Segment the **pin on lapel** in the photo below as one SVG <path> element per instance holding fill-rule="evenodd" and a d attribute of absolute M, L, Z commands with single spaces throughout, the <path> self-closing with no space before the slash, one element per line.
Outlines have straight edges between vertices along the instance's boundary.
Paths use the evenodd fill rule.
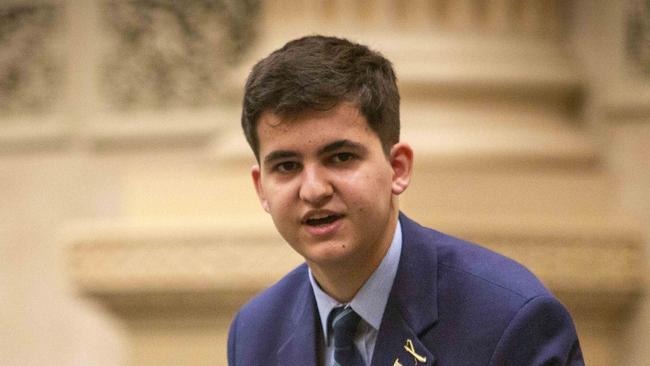
<path fill-rule="evenodd" d="M 399 362 L 399 358 L 397 358 L 394 363 L 393 366 L 404 366 Z"/>
<path fill-rule="evenodd" d="M 417 362 L 424 363 L 426 363 L 426 357 L 421 355 L 416 352 L 413 343 L 411 339 L 407 339 L 404 349 L 409 353 L 415 358 L 417 365 Z"/>

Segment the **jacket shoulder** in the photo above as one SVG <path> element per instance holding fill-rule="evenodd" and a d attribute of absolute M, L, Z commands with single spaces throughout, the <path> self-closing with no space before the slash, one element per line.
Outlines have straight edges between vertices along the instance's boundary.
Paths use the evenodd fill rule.
<path fill-rule="evenodd" d="M 437 323 L 425 339 L 442 364 L 452 359 L 452 364 L 484 364 L 488 360 L 493 360 L 491 364 L 506 365 L 530 364 L 530 360 L 538 356 L 550 359 L 576 359 L 578 363 L 581 358 L 577 336 L 569 313 L 533 273 L 524 266 L 511 259 L 481 246 L 419 225 L 411 221 L 402 226 L 408 241 L 410 256 L 429 257 L 428 264 L 436 265 Z M 511 359 L 520 360 L 513 362 L 504 362 Z"/>
<path fill-rule="evenodd" d="M 308 279 L 307 267 L 304 263 L 294 269 L 277 282 L 254 297 L 241 307 L 238 313 L 238 320 L 243 321 L 250 322 L 259 324 L 254 327 L 260 329 L 259 322 L 277 320 L 277 314 L 281 314 L 286 312 L 287 308 L 291 308 L 287 303 L 296 298 L 296 295 L 299 290 L 310 286 Z"/>
<path fill-rule="evenodd" d="M 281 346 L 282 338 L 277 335 L 289 333 L 295 321 L 296 313 L 300 310 L 299 299 L 304 299 L 307 291 L 312 291 L 309 283 L 306 264 L 302 264 L 296 268 L 276 283 L 253 298 L 241 308 L 234 318 L 230 327 L 228 338 L 228 355 L 229 365 L 243 365 L 274 364 L 273 357 Z"/>
<path fill-rule="evenodd" d="M 439 275 L 447 274 L 452 279 L 463 281 L 476 282 L 487 290 L 493 290 L 498 292 L 506 291 L 526 299 L 544 295 L 550 295 L 549 291 L 534 274 L 521 264 L 514 260 L 484 247 L 420 225 L 411 220 L 407 227 L 413 231 L 410 235 L 417 237 L 420 242 L 436 252 L 437 264 L 439 268 Z M 461 288 L 454 291 L 462 291 Z"/>
<path fill-rule="evenodd" d="M 442 271 L 455 272 L 458 277 L 465 277 L 468 281 L 472 278 L 476 281 L 483 282 L 486 287 L 493 287 L 514 293 L 526 299 L 542 295 L 550 295 L 549 291 L 535 275 L 523 265 L 510 258 L 473 243 L 447 236 L 439 247 L 439 264 Z"/>

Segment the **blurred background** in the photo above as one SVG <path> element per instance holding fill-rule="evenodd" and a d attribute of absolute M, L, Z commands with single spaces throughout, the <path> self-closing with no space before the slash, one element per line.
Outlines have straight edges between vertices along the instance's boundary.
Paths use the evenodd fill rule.
<path fill-rule="evenodd" d="M 402 210 L 421 223 L 482 244 L 519 260 L 537 273 L 573 312 L 588 365 L 646 365 L 650 357 L 650 301 L 648 295 L 650 214 L 650 3 L 640 0 L 120 0 L 3 0 L 0 4 L 0 365 L 225 365 L 226 333 L 233 313 L 249 298 L 301 261 L 277 235 L 270 220 L 259 207 L 248 173 L 253 159 L 238 125 L 243 82 L 252 64 L 293 37 L 316 33 L 338 35 L 372 46 L 394 62 L 402 96 L 402 138 L 414 146 L 416 166 L 413 184 L 401 199 Z"/>

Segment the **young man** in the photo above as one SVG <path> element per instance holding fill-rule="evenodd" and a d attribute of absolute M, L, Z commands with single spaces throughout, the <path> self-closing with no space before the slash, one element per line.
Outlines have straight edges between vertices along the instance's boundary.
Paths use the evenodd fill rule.
<path fill-rule="evenodd" d="M 418 225 L 399 212 L 398 197 L 409 185 L 414 155 L 409 145 L 399 141 L 399 95 L 391 62 L 366 47 L 333 37 L 311 36 L 291 41 L 255 65 L 246 83 L 241 126 L 258 162 L 252 169 L 253 181 L 263 209 L 270 214 L 279 233 L 306 262 L 243 307 L 233 322 L 229 333 L 228 358 L 230 366 L 355 365 L 381 366 L 416 365 L 583 365 L 579 342 L 569 313 L 528 270 L 515 262 L 480 247 Z"/>

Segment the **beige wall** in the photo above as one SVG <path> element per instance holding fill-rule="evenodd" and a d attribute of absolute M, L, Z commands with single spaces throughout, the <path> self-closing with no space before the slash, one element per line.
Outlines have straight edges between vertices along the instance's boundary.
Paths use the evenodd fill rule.
<path fill-rule="evenodd" d="M 280 240 L 258 205 L 247 174 L 252 160 L 238 127 L 238 104 L 245 75 L 253 61 L 293 36 L 317 31 L 337 34 L 370 43 L 395 62 L 403 98 L 404 138 L 415 146 L 417 166 L 414 183 L 402 200 L 405 211 L 424 223 L 479 242 L 514 257 L 531 267 L 573 310 L 589 365 L 640 365 L 650 358 L 650 304 L 647 299 L 650 206 L 650 79 L 631 67 L 624 48 L 625 1 L 392 1 L 284 1 L 264 2 L 257 19 L 245 0 L 215 12 L 193 6 L 166 11 L 154 6 L 136 9 L 125 1 L 15 1 L 0 4 L 14 15 L 0 19 L 11 30 L 0 45 L 0 246 L 0 365 L 94 365 L 225 364 L 225 331 L 237 306 L 301 260 Z M 186 14 L 199 38 L 191 42 L 177 19 Z M 140 44 L 122 36 L 133 30 L 141 33 Z M 139 14 L 151 15 L 149 24 Z"/>
<path fill-rule="evenodd" d="M 626 22 L 637 18 L 631 13 L 631 9 L 640 9 L 641 1 L 620 2 L 600 1 L 580 1 L 575 4 L 577 9 L 572 44 L 589 82 L 591 98 L 584 111 L 592 128 L 602 146 L 610 169 L 616 180 L 618 209 L 640 221 L 643 234 L 643 251 L 645 258 L 642 266 L 647 279 L 650 274 L 650 199 L 650 126 L 650 110 L 647 105 L 650 98 L 649 76 L 641 70 L 647 63 L 641 64 L 627 56 L 625 44 Z M 631 365 L 642 365 L 650 358 L 650 351 L 646 345 L 650 342 L 650 304 L 647 295 L 624 314 L 631 319 L 629 325 L 623 329 L 622 362 Z M 650 282 L 643 283 L 643 293 L 647 294 L 650 289 Z M 643 23 L 648 22 L 647 8 L 640 18 Z"/>

